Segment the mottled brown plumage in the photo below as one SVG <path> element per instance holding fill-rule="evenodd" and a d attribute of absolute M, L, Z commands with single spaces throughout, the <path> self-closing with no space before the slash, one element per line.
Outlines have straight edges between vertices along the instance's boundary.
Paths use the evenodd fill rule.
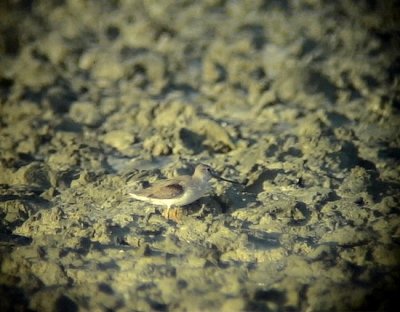
<path fill-rule="evenodd" d="M 166 199 L 175 198 L 181 196 L 184 192 L 184 187 L 178 182 L 168 181 L 163 182 L 155 184 L 148 188 L 138 191 L 135 192 L 136 195 L 145 196 L 150 198 L 161 199 Z"/>

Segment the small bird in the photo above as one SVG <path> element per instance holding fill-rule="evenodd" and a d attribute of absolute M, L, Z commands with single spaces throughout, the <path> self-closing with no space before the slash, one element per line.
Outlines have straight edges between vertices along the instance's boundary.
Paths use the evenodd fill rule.
<path fill-rule="evenodd" d="M 202 197 L 211 190 L 210 180 L 212 177 L 232 183 L 238 183 L 238 182 L 226 179 L 221 177 L 214 172 L 212 168 L 207 165 L 199 164 L 196 167 L 192 176 L 185 175 L 174 178 L 161 181 L 155 183 L 149 187 L 139 191 L 131 192 L 129 195 L 135 199 L 157 205 L 165 206 L 169 209 L 173 206 L 183 206 L 191 203 Z"/>

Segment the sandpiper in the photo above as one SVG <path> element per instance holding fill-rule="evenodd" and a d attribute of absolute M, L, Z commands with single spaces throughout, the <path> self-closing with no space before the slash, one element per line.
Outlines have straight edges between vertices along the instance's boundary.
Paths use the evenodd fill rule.
<path fill-rule="evenodd" d="M 238 182 L 226 179 L 221 177 L 214 172 L 212 168 L 207 165 L 199 164 L 196 167 L 192 176 L 185 175 L 170 179 L 160 181 L 145 189 L 138 191 L 131 192 L 130 196 L 138 200 L 157 205 L 165 206 L 169 209 L 173 206 L 183 206 L 191 203 L 202 197 L 211 190 L 210 180 L 212 177 L 232 183 L 238 183 Z"/>

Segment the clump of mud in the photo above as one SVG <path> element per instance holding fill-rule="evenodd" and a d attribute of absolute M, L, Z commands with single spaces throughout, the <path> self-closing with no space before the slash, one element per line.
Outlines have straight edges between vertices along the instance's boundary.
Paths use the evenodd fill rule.
<path fill-rule="evenodd" d="M 174 311 L 213 310 L 224 311 L 387 310 L 393 304 L 398 288 L 400 258 L 399 133 L 400 116 L 398 39 L 394 34 L 398 27 L 396 2 L 300 1 L 125 1 L 71 1 L 13 1 L 0 4 L 0 293 L 0 310 L 39 311 L 69 310 Z M 175 209 L 166 219 L 162 208 L 129 199 L 128 190 L 180 174 L 191 174 L 196 163 L 208 163 L 223 175 L 242 184 L 215 183 L 213 193 L 190 205 Z"/>

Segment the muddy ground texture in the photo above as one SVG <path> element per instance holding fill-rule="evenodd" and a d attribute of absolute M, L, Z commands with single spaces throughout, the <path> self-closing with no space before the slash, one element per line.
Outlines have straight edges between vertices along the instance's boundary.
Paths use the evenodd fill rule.
<path fill-rule="evenodd" d="M 398 9 L 393 1 L 336 1 L 310 0 L 288 1 L 2 1 L 0 12 L 0 264 L 0 310 L 5 310 L 190 311 L 266 311 L 365 310 L 388 309 L 399 287 L 400 242 L 399 193 L 400 119 Z M 128 198 L 128 190 L 143 187 L 159 179 L 192 172 L 194 165 L 201 162 L 213 166 L 222 176 L 242 182 L 238 185 L 215 181 L 214 193 L 182 209 L 173 209 L 169 219 L 164 217 L 160 208 Z"/>

